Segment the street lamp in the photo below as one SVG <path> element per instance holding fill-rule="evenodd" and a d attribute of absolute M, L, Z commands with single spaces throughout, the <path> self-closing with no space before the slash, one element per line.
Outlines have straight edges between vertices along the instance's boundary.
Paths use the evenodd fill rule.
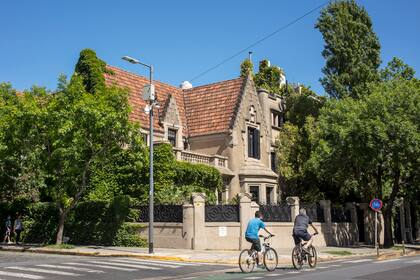
<path fill-rule="evenodd" d="M 151 255 L 154 251 L 153 244 L 154 212 L 153 214 L 154 206 L 154 191 L 153 168 L 153 108 L 156 104 L 155 99 L 155 95 L 153 81 L 153 65 L 145 64 L 134 58 L 127 56 L 121 58 L 133 64 L 139 64 L 144 66 L 149 69 L 149 84 L 143 87 L 143 99 L 149 102 L 146 108 L 146 112 L 149 112 L 149 154 L 150 161 L 149 168 L 149 183 L 150 187 L 149 194 L 149 230 L 148 234 L 149 246 L 149 252 Z"/>

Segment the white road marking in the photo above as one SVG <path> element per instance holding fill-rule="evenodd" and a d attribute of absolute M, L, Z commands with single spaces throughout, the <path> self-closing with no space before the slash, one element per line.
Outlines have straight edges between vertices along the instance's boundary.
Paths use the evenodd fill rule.
<path fill-rule="evenodd" d="M 287 274 L 297 274 L 301 272 L 299 271 L 289 271 L 291 272 L 287 272 Z"/>
<path fill-rule="evenodd" d="M 140 261 L 126 260 L 115 260 L 115 259 L 112 261 L 120 263 L 138 264 L 144 264 L 148 265 L 172 268 L 178 268 L 181 266 L 177 265 L 173 265 L 167 264 L 156 263 L 148 261 L 144 261 L 138 262 Z"/>
<path fill-rule="evenodd" d="M 388 260 L 377 261 L 374 263 L 382 263 L 395 262 L 401 260 L 399 259 L 392 259 Z"/>
<path fill-rule="evenodd" d="M 329 267 L 316 267 L 316 269 L 327 269 Z"/>
<path fill-rule="evenodd" d="M 83 272 L 96 273 L 104 273 L 104 271 L 92 269 L 86 268 L 77 267 L 73 266 L 56 265 L 46 264 L 40 264 L 35 266 L 50 268 L 61 269 L 74 270 Z"/>
<path fill-rule="evenodd" d="M 358 263 L 372 261 L 372 259 L 358 259 L 356 260 L 345 261 L 341 263 Z"/>
<path fill-rule="evenodd" d="M 273 277 L 280 276 L 283 274 L 275 273 L 270 273 L 263 276 L 268 277 Z"/>
<path fill-rule="evenodd" d="M 204 264 L 195 263 L 179 262 L 170 261 L 166 261 L 150 260 L 149 259 L 145 261 L 147 261 L 155 263 L 169 264 L 173 265 L 186 266 L 199 266 Z M 134 261 L 138 260 L 138 262 L 142 262 L 144 260 L 142 259 L 137 259 L 129 258 L 125 258 L 125 259 Z"/>
<path fill-rule="evenodd" d="M 413 260 L 406 262 L 409 263 L 411 264 L 412 262 L 413 264 L 420 263 L 420 259 L 418 260 Z"/>
<path fill-rule="evenodd" d="M 70 276 L 81 276 L 81 274 L 79 274 L 68 272 L 53 270 L 42 269 L 26 267 L 14 266 L 10 267 L 6 267 L 7 269 L 11 269 L 25 271 L 35 272 L 42 273 L 59 275 Z"/>
<path fill-rule="evenodd" d="M 198 277 L 193 276 L 191 277 L 181 278 L 185 280 L 190 279 L 195 279 Z"/>
<path fill-rule="evenodd" d="M 133 268 L 147 269 L 154 270 L 160 270 L 160 268 L 147 266 L 134 264 L 130 264 L 118 263 L 103 261 L 89 261 L 89 263 L 99 264 L 102 265 L 106 265 L 119 266 Z"/>
<path fill-rule="evenodd" d="M 246 278 L 242 278 L 245 279 L 261 279 L 264 277 L 248 277 Z"/>
<path fill-rule="evenodd" d="M 44 277 L 36 275 L 20 273 L 9 272 L 5 271 L 0 271 L 0 275 L 6 276 L 15 277 L 22 279 L 44 279 Z"/>
<path fill-rule="evenodd" d="M 329 266 L 331 267 L 341 267 L 343 265 L 334 264 L 332 265 Z"/>
<path fill-rule="evenodd" d="M 82 263 L 78 263 L 68 262 L 70 263 L 65 263 L 63 264 L 70 265 L 82 266 L 93 267 L 102 268 L 114 270 L 125 271 L 129 272 L 136 271 L 137 271 L 137 269 L 133 269 L 127 268 L 119 267 L 108 265 L 100 265 L 90 264 Z"/>

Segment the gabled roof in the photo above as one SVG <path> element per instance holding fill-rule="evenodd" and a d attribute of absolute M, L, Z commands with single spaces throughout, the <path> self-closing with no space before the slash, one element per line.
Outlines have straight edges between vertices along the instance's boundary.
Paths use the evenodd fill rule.
<path fill-rule="evenodd" d="M 197 136 L 218 133 L 228 132 L 232 120 L 235 116 L 235 110 L 240 99 L 244 82 L 244 78 L 236 78 L 238 79 L 229 80 L 184 90 L 185 105 L 189 132 L 189 136 Z"/>
<path fill-rule="evenodd" d="M 165 109 L 171 95 L 175 98 L 183 127 L 183 132 L 184 136 L 197 136 L 228 132 L 235 116 L 246 79 L 242 78 L 238 78 L 201 86 L 185 90 L 158 81 L 154 81 L 157 99 L 161 107 L 161 111 Z M 138 121 L 143 128 L 148 128 L 148 115 L 143 111 L 147 103 L 141 98 L 142 87 L 150 82 L 147 78 L 128 72 L 113 66 L 107 66 L 108 70 L 112 70 L 113 74 L 105 74 L 105 78 L 107 85 L 114 85 L 128 89 L 130 93 L 129 100 L 133 110 L 130 117 L 132 121 Z M 154 129 L 163 133 L 163 129 L 159 124 L 159 119 L 156 115 L 154 123 Z"/>
<path fill-rule="evenodd" d="M 148 79 L 144 77 L 128 72 L 116 67 L 107 65 L 107 68 L 113 72 L 112 74 L 105 74 L 105 78 L 107 85 L 115 85 L 129 90 L 129 101 L 132 107 L 132 112 L 129 118 L 133 121 L 140 122 L 141 127 L 145 128 L 149 128 L 149 116 L 143 111 L 147 104 L 142 98 L 143 87 L 150 82 Z M 183 94 L 181 89 L 158 81 L 153 81 L 155 85 L 155 90 L 157 101 L 161 106 L 161 111 L 164 105 L 170 97 L 171 95 L 174 96 L 179 108 L 178 108 L 184 132 L 187 132 L 185 109 L 183 98 Z M 159 124 L 159 116 L 155 108 L 154 129 L 163 133 L 163 128 Z"/>

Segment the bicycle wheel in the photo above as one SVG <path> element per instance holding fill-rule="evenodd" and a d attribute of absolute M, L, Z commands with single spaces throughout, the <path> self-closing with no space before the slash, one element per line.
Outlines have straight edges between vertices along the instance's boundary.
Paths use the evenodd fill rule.
<path fill-rule="evenodd" d="M 298 270 L 302 268 L 303 262 L 301 255 L 301 248 L 300 250 L 299 246 L 295 246 L 292 252 L 292 261 L 294 268 Z"/>
<path fill-rule="evenodd" d="M 276 251 L 272 248 L 268 248 L 265 252 L 263 258 L 264 265 L 268 271 L 273 271 L 277 268 L 278 262 L 278 256 Z"/>
<path fill-rule="evenodd" d="M 312 268 L 316 267 L 317 261 L 317 254 L 316 250 L 314 246 L 310 246 L 308 249 L 309 252 L 308 257 L 308 263 L 311 268 Z"/>
<path fill-rule="evenodd" d="M 253 250 L 249 250 L 245 249 L 246 250 L 242 250 L 239 257 L 239 266 L 242 272 L 247 273 L 249 273 L 253 271 L 255 264 L 255 260 L 253 254 L 254 254 Z"/>

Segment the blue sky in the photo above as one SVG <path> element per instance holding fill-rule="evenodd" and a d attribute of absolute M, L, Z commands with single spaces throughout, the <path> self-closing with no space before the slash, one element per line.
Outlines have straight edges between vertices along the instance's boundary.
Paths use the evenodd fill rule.
<path fill-rule="evenodd" d="M 325 2 L 320 0 L 268 0 L 262 1 L 240 0 L 182 1 L 164 0 L 146 1 L 77 0 L 67 1 L 47 0 L 41 1 L 15 0 L 0 2 L 0 82 L 11 82 L 14 87 L 21 90 L 37 85 L 55 89 L 59 73 L 71 75 L 80 50 L 84 48 L 93 48 L 100 57 L 108 63 L 143 75 L 147 74 L 145 70 L 120 60 L 123 55 L 131 55 L 155 66 L 155 78 L 176 86 L 185 80 L 189 80 L 226 58 L 315 7 Z M 267 58 L 274 64 L 284 69 L 288 80 L 308 85 L 321 95 L 324 91 L 319 82 L 324 61 L 321 55 L 323 44 L 322 36 L 314 27 L 319 10 L 267 40 L 252 49 L 254 62 Z M 359 0 L 371 16 L 382 47 L 382 61 L 386 63 L 394 56 L 398 56 L 420 72 L 419 52 L 420 48 L 420 0 Z M 195 81 L 193 86 L 238 77 L 240 62 L 248 56 L 244 53 Z"/>

